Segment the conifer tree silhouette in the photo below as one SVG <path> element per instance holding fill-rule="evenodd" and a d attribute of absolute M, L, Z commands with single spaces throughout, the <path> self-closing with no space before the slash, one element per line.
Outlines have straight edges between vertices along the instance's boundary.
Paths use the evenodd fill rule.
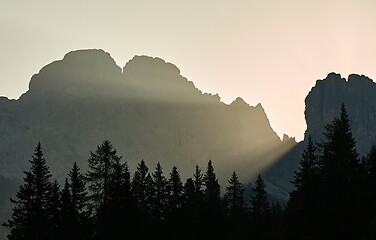
<path fill-rule="evenodd" d="M 319 221 L 316 208 L 319 207 L 318 202 L 319 190 L 321 183 L 319 175 L 319 159 L 317 153 L 316 147 L 312 140 L 311 136 L 309 136 L 306 148 L 303 152 L 300 162 L 300 166 L 299 170 L 295 172 L 294 180 L 292 182 L 296 189 L 290 193 L 290 197 L 286 211 L 286 220 L 287 222 L 286 226 L 288 229 L 290 239 L 308 239 L 317 238 L 317 231 L 315 226 L 317 225 Z"/>
<path fill-rule="evenodd" d="M 320 238 L 327 239 L 342 239 L 346 238 L 351 239 L 357 239 L 365 224 L 362 215 L 365 213 L 358 207 L 362 205 L 362 192 L 360 191 L 359 170 L 359 161 L 358 154 L 355 147 L 355 139 L 353 138 L 346 109 L 342 103 L 340 118 L 334 118 L 332 122 L 325 127 L 324 140 L 321 144 L 322 148 L 322 155 L 320 158 L 320 174 L 322 181 L 320 196 L 319 208 L 315 209 L 320 213 L 321 223 L 318 231 L 323 234 Z"/>
<path fill-rule="evenodd" d="M 269 201 L 267 197 L 267 193 L 265 190 L 265 185 L 263 180 L 260 174 L 259 174 L 256 181 L 253 189 L 254 195 L 251 199 L 251 206 L 252 222 L 253 226 L 252 229 L 253 235 L 255 239 L 268 239 L 269 234 L 270 234 L 269 230 L 270 218 L 270 205 Z"/>
<path fill-rule="evenodd" d="M 84 239 L 89 227 L 89 222 L 90 213 L 88 207 L 88 199 L 85 178 L 83 174 L 81 173 L 79 168 L 76 162 L 74 162 L 73 166 L 69 174 L 69 184 L 67 181 L 68 193 L 65 194 L 70 194 L 71 216 L 71 221 L 74 233 L 76 234 L 70 238 L 77 239 Z"/>
<path fill-rule="evenodd" d="M 14 204 L 12 216 L 4 225 L 10 228 L 10 232 L 7 239 L 14 240 L 24 239 L 35 240 L 45 240 L 49 239 L 50 227 L 48 207 L 52 185 L 50 181 L 51 175 L 44 159 L 40 141 L 36 147 L 35 152 L 30 161 L 31 165 L 30 171 L 25 172 L 24 182 L 20 187 L 16 195 L 16 199 L 11 199 L 12 204 Z"/>
<path fill-rule="evenodd" d="M 228 185 L 226 188 L 226 192 L 225 196 L 226 200 L 226 204 L 228 209 L 228 236 L 233 239 L 237 239 L 245 237 L 245 221 L 244 194 L 244 189 L 243 185 L 240 181 L 235 171 L 234 171 L 231 177 L 228 181 Z"/>

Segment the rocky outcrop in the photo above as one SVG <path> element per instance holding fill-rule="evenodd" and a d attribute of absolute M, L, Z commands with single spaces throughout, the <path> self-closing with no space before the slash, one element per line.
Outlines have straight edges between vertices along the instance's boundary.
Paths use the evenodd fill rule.
<path fill-rule="evenodd" d="M 324 80 L 317 80 L 316 84 L 311 90 L 305 100 L 306 105 L 305 116 L 307 125 L 307 129 L 305 133 L 305 140 L 309 134 L 314 140 L 319 141 L 323 138 L 324 126 L 332 121 L 334 117 L 338 117 L 341 109 L 341 104 L 344 103 L 348 113 L 353 135 L 357 143 L 357 149 L 361 155 L 365 154 L 370 148 L 372 144 L 376 144 L 376 102 L 374 98 L 376 95 L 376 84 L 369 78 L 363 75 L 351 74 L 346 81 L 341 75 L 334 73 L 330 73 Z"/>
<path fill-rule="evenodd" d="M 23 178 L 23 171 L 29 168 L 29 160 L 38 141 L 42 143 L 46 159 L 54 175 L 63 180 L 75 160 L 85 172 L 90 150 L 94 150 L 104 139 L 109 139 L 128 163 L 131 171 L 135 170 L 137 164 L 143 158 L 152 171 L 157 162 L 161 163 L 167 174 L 175 164 L 178 168 L 183 179 L 191 176 L 197 163 L 205 170 L 208 159 L 212 160 L 222 186 L 225 186 L 232 171 L 236 170 L 245 182 L 261 171 L 292 146 L 281 141 L 271 127 L 261 103 L 253 108 L 239 98 L 229 105 L 222 103 L 218 95 L 204 94 L 182 75 L 177 67 L 161 59 L 144 56 L 136 56 L 127 63 L 123 69 L 117 66 L 109 54 L 101 50 L 80 50 L 66 54 L 63 59 L 47 65 L 32 77 L 28 91 L 15 101 L 4 98 L 0 99 L 0 175 L 13 178 Z"/>

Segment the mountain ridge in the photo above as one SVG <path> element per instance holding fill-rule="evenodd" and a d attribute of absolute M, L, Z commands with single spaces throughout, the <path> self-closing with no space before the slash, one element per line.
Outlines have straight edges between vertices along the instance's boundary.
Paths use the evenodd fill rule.
<path fill-rule="evenodd" d="M 123 68 L 119 67 L 109 54 L 102 50 L 77 50 L 66 54 L 63 58 L 47 65 L 32 77 L 28 91 L 17 100 L 0 100 L 0 109 L 8 109 L 0 112 L 0 129 L 4 135 L 0 142 L 5 150 L 0 155 L 1 175 L 8 177 L 19 177 L 28 165 L 27 161 L 36 143 L 41 141 L 52 170 L 59 178 L 63 178 L 73 162 L 78 161 L 81 168 L 86 169 L 88 153 L 105 139 L 109 139 L 124 157 L 132 170 L 141 159 L 145 159 L 151 170 L 159 160 L 168 172 L 173 165 L 177 165 L 183 177 L 190 177 L 196 164 L 204 168 L 208 160 L 213 160 L 223 185 L 232 170 L 238 170 L 245 180 L 262 170 L 262 165 L 270 164 L 291 145 L 283 143 L 271 127 L 262 105 L 251 106 L 239 97 L 229 104 L 222 103 L 218 95 L 203 93 L 184 77 L 176 66 L 160 58 L 144 56 L 136 56 L 127 62 Z M 278 150 L 273 153 L 269 152 L 269 148 Z"/>

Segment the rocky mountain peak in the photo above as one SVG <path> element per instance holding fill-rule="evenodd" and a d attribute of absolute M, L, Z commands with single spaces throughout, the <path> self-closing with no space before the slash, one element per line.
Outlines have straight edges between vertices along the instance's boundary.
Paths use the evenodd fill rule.
<path fill-rule="evenodd" d="M 363 75 L 353 74 L 349 75 L 348 80 L 344 79 L 338 74 L 334 73 L 330 73 L 325 79 L 316 81 L 316 85 L 312 88 L 305 100 L 306 105 L 305 114 L 307 125 L 307 129 L 305 135 L 306 139 L 310 134 L 314 140 L 319 141 L 323 138 L 324 126 L 330 122 L 333 118 L 339 115 L 342 103 L 344 103 L 348 112 L 353 134 L 357 142 L 358 151 L 363 154 L 369 150 L 371 145 L 376 143 L 376 101 L 373 99 L 376 94 L 376 84 L 369 78 Z"/>
<path fill-rule="evenodd" d="M 57 98 L 68 98 L 83 97 L 90 95 L 108 93 L 108 88 L 117 89 L 122 82 L 122 75 L 121 68 L 117 66 L 110 54 L 102 50 L 92 49 L 88 50 L 79 50 L 70 52 L 65 55 L 63 59 L 52 62 L 44 67 L 36 74 L 31 79 L 28 92 L 21 97 L 21 99 L 27 98 L 33 99 L 38 98 L 42 95 L 46 98 L 50 100 Z"/>

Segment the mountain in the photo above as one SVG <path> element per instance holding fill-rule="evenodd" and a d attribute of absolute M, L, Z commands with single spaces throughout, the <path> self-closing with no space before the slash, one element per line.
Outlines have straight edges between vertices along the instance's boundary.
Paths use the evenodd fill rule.
<path fill-rule="evenodd" d="M 265 174 L 268 176 L 268 180 L 275 184 L 278 184 L 277 189 L 289 192 L 294 188 L 290 181 L 293 179 L 294 173 L 299 167 L 299 163 L 302 153 L 305 148 L 309 134 L 315 142 L 320 143 L 323 139 L 323 133 L 326 125 L 332 121 L 334 117 L 338 117 L 340 113 L 342 103 L 344 103 L 349 116 L 353 136 L 356 141 L 356 146 L 358 153 L 362 156 L 368 152 L 373 144 L 376 144 L 376 103 L 373 99 L 376 94 L 376 83 L 365 75 L 350 74 L 347 80 L 341 77 L 341 75 L 336 73 L 329 73 L 326 78 L 322 80 L 318 80 L 305 99 L 305 117 L 307 125 L 307 129 L 305 133 L 305 139 L 297 144 L 282 156 L 269 168 L 265 170 Z"/>
<path fill-rule="evenodd" d="M 177 67 L 159 58 L 144 56 L 135 56 L 122 69 L 117 65 L 110 55 L 102 50 L 91 49 L 75 51 L 66 54 L 62 60 L 54 61 L 43 68 L 31 78 L 28 91 L 17 100 L 0 99 L 0 176 L 17 179 L 23 178 L 23 171 L 29 168 L 29 160 L 38 141 L 40 141 L 48 164 L 52 172 L 60 181 L 65 178 L 75 160 L 84 172 L 87 168 L 87 160 L 92 150 L 106 139 L 110 140 L 129 166 L 131 171 L 135 170 L 138 163 L 143 158 L 152 172 L 158 161 L 163 165 L 166 176 L 176 164 L 183 179 L 192 176 L 196 163 L 205 171 L 208 160 L 212 160 L 222 187 L 226 186 L 232 171 L 237 171 L 244 181 L 248 181 L 271 164 L 295 144 L 293 139 L 282 141 L 272 129 L 262 105 L 250 106 L 239 97 L 229 105 L 221 102 L 219 95 L 203 93 L 195 87 L 193 83 L 184 78 Z M 272 192 L 286 199 L 286 192 L 280 189 L 277 183 L 265 176 Z"/>
<path fill-rule="evenodd" d="M 376 83 L 366 76 L 354 74 L 349 75 L 348 79 L 342 78 L 340 74 L 330 73 L 325 79 L 316 81 L 316 85 L 312 88 L 305 100 L 306 105 L 305 114 L 307 129 L 305 133 L 305 140 L 310 134 L 314 140 L 319 141 L 322 139 L 325 125 L 332 121 L 333 117 L 338 117 L 340 112 L 342 103 L 344 103 L 347 110 L 353 135 L 357 143 L 356 147 L 361 156 L 370 150 L 372 144 L 376 144 L 376 102 L 374 98 L 376 95 Z"/>

